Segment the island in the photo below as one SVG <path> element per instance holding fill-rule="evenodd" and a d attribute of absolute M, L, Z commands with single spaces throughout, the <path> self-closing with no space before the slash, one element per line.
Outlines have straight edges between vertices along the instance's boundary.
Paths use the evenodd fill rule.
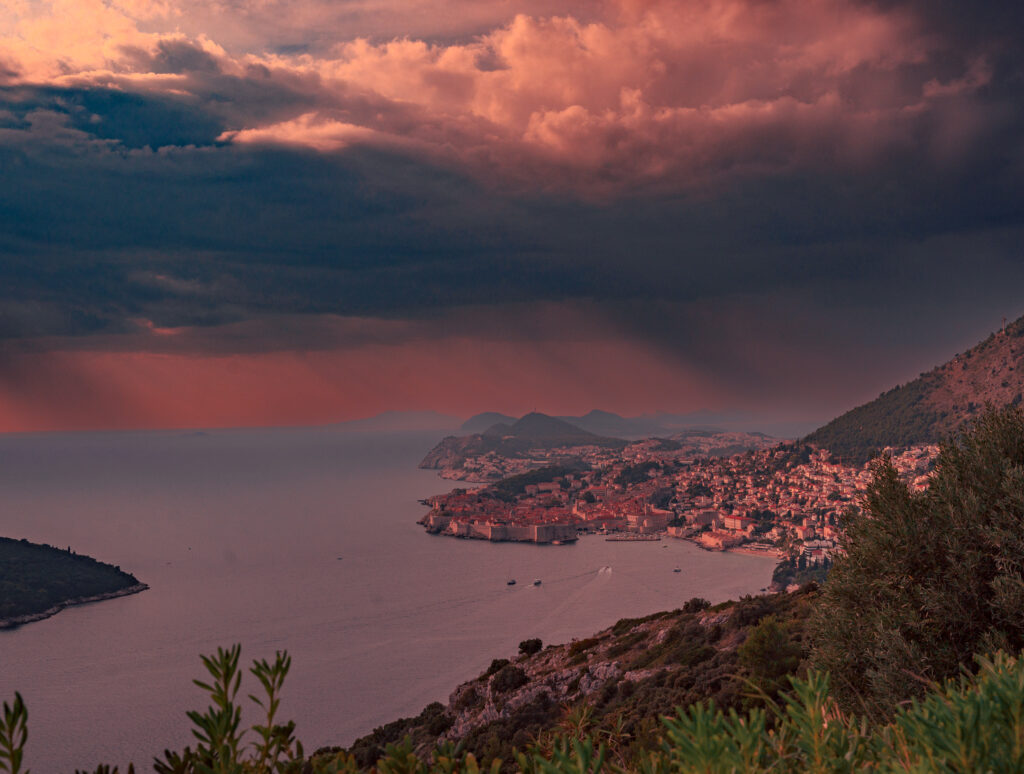
<path fill-rule="evenodd" d="M 8 629 L 50 617 L 66 607 L 134 594 L 146 590 L 148 586 L 120 568 L 74 552 L 70 548 L 62 549 L 45 544 L 0 537 L 0 629 Z"/>

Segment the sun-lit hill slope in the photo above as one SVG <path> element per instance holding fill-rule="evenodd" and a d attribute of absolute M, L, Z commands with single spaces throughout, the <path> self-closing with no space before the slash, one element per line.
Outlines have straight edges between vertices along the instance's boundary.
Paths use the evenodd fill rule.
<path fill-rule="evenodd" d="M 940 441 L 979 414 L 988 402 L 996 406 L 1021 403 L 1024 392 L 1024 318 L 1020 318 L 972 348 L 913 380 L 883 393 L 876 399 L 843 414 L 806 437 L 805 441 L 826 448 L 845 462 L 862 463 L 884 448 Z"/>

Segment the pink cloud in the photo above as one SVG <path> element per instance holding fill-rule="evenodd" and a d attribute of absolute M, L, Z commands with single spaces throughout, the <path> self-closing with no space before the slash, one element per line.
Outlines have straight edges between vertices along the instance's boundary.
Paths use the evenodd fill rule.
<path fill-rule="evenodd" d="M 221 134 L 217 140 L 224 142 L 247 143 L 274 143 L 306 146 L 322 152 L 336 151 L 356 143 L 372 143 L 379 135 L 374 129 L 324 118 L 316 113 L 306 113 L 295 119 L 258 128 L 228 131 Z"/>
<path fill-rule="evenodd" d="M 255 45 L 248 51 L 229 50 L 216 41 L 216 30 L 191 38 L 171 27 L 200 10 L 188 0 L 120 0 L 50 0 L 49 11 L 15 12 L 0 28 L 0 39 L 25 80 L 100 85 L 198 95 L 206 88 L 204 72 L 156 73 L 146 70 L 171 45 L 191 45 L 222 73 L 300 90 L 313 103 L 284 116 L 233 105 L 223 142 L 299 144 L 329 154 L 356 144 L 399 146 L 513 185 L 567 188 L 599 195 L 643 183 L 685 188 L 739 171 L 770 170 L 821 162 L 853 169 L 880 152 L 907 143 L 921 117 L 965 123 L 934 108 L 936 101 L 969 96 L 992 75 L 980 59 L 957 77 L 902 82 L 892 75 L 901 68 L 922 64 L 943 45 L 909 11 L 847 0 L 621 0 L 602 5 L 563 5 L 554 15 L 530 15 L 535 6 L 500 3 L 504 21 L 482 14 L 494 27 L 460 42 L 440 43 L 400 36 L 377 43 L 365 37 L 348 38 L 343 27 L 319 29 L 318 40 L 335 35 L 338 42 L 303 54 L 271 53 Z M 309 23 L 337 21 L 320 3 L 295 3 L 294 12 Z M 251 21 L 281 4 L 267 0 L 240 4 L 239 20 Z M 401 6 L 382 1 L 360 7 L 398 16 Z M 449 6 L 480 11 L 480 4 L 454 2 Z M 424 6 L 411 1 L 406 6 L 413 18 Z"/>

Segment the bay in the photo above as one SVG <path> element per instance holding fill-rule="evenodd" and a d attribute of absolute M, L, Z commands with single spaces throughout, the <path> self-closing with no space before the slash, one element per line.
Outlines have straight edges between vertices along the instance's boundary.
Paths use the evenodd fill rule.
<path fill-rule="evenodd" d="M 0 701 L 20 690 L 29 708 L 28 766 L 40 774 L 57 774 L 106 763 L 149 768 L 154 754 L 192 742 L 185 710 L 204 707 L 204 696 L 190 681 L 201 674 L 200 654 L 239 642 L 245 663 L 287 649 L 295 661 L 284 690 L 283 716 L 295 719 L 306 749 L 350 742 L 384 722 L 414 714 L 486 668 L 492 658 L 512 656 L 523 638 L 540 637 L 548 644 L 587 636 L 617 620 L 677 607 L 695 595 L 718 601 L 756 592 L 769 583 L 774 561 L 761 557 L 703 552 L 684 542 L 614 543 L 592 536 L 569 546 L 498 544 L 429 536 L 414 522 L 426 511 L 417 501 L 452 485 L 415 465 L 438 439 L 437 432 L 357 432 L 326 428 L 0 435 L 0 534 L 71 548 L 124 568 L 152 587 L 142 594 L 66 610 L 45 621 L 0 633 Z M 243 724 L 259 718 L 247 708 Z"/>

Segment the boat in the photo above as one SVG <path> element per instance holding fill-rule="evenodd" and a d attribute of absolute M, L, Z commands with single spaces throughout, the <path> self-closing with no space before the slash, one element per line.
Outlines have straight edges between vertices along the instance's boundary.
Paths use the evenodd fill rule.
<path fill-rule="evenodd" d="M 515 579 L 511 579 L 507 581 L 507 585 L 510 586 L 516 585 L 516 581 Z"/>
<path fill-rule="evenodd" d="M 541 585 L 541 580 L 539 579 L 535 579 L 532 585 L 536 587 Z"/>

